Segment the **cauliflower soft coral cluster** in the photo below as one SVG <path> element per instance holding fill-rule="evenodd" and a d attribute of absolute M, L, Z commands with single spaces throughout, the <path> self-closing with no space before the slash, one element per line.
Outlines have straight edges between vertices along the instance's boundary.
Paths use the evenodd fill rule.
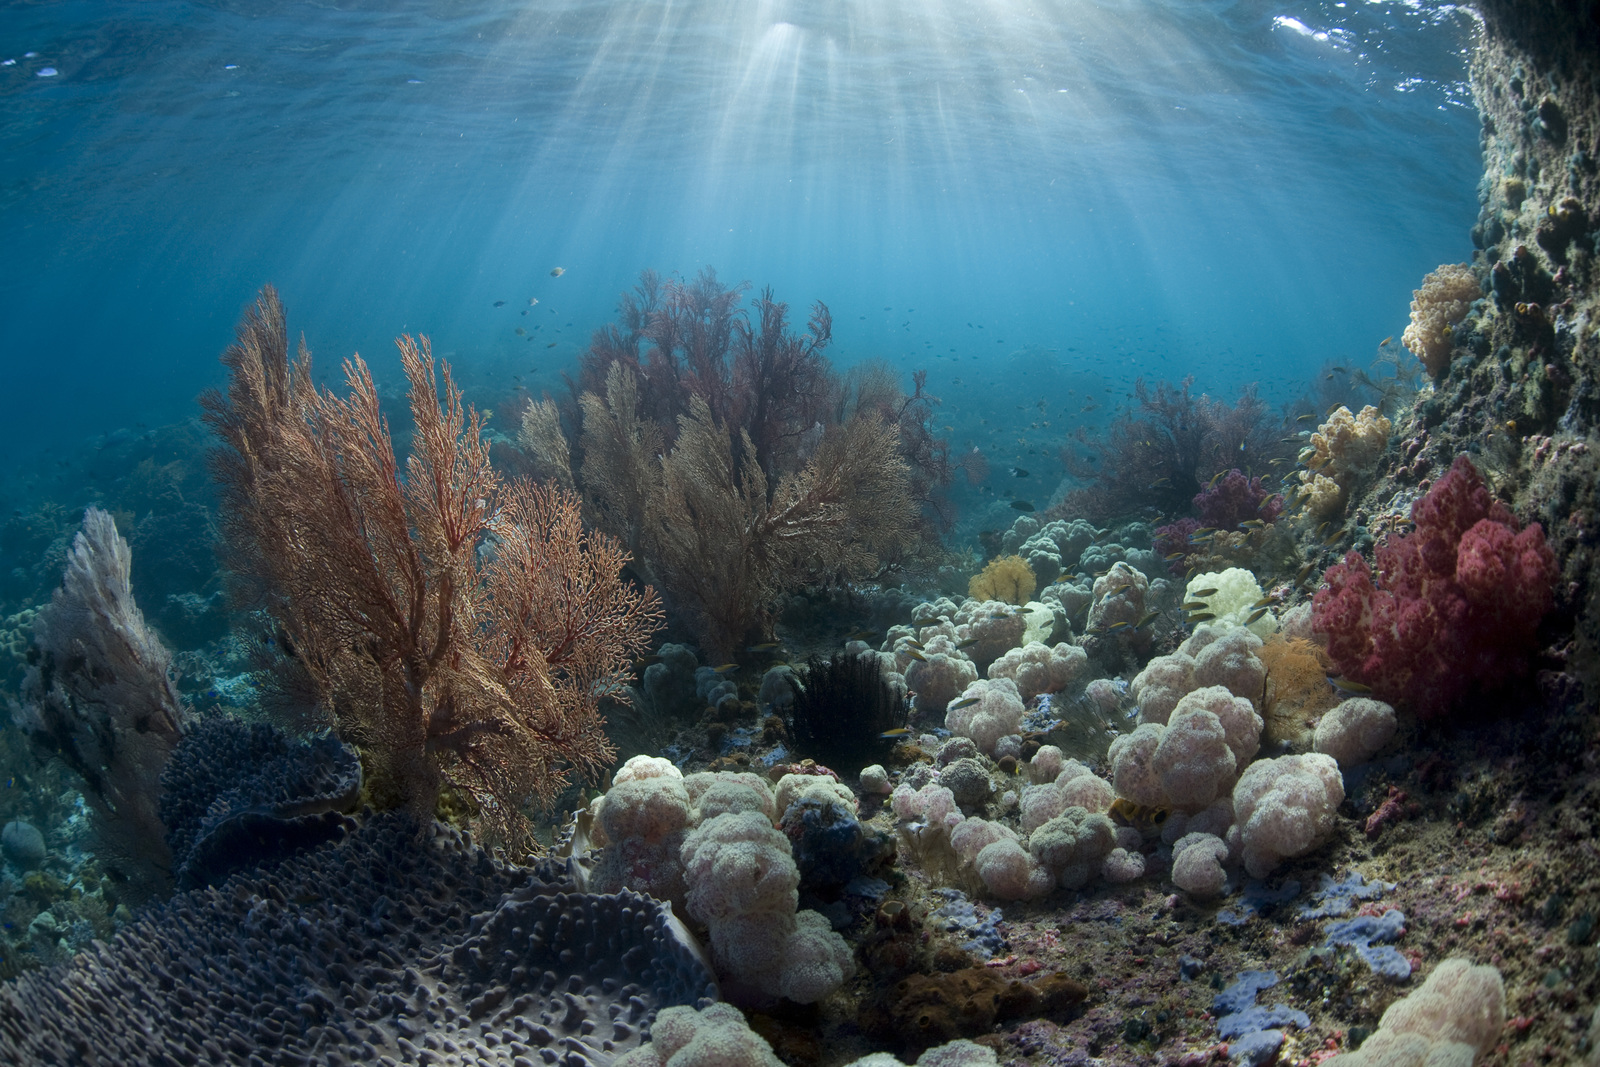
<path fill-rule="evenodd" d="M 831 779 L 791 774 L 779 782 L 776 796 L 761 777 L 746 773 L 697 773 L 685 778 L 669 760 L 636 755 L 617 772 L 611 790 L 596 802 L 595 844 L 606 847 L 594 881 L 597 889 L 610 892 L 625 886 L 667 900 L 707 927 L 719 974 L 739 987 L 808 1004 L 827 996 L 854 972 L 850 949 L 825 918 L 813 911 L 797 911 L 799 875 L 787 837 L 774 825 L 781 810 L 818 792 L 854 810 L 854 795 Z"/>
<path fill-rule="evenodd" d="M 1552 605 L 1559 568 L 1537 522 L 1518 532 L 1509 511 L 1492 497 L 1470 461 L 1463 455 L 1412 509 L 1415 531 L 1377 546 L 1377 582 L 1363 557 L 1353 551 L 1328 571 L 1313 601 L 1313 628 L 1326 637 L 1329 656 L 1344 675 L 1371 687 L 1387 700 L 1406 704 L 1423 717 L 1440 716 L 1472 688 L 1497 684 L 1525 672 L 1539 621 Z"/>

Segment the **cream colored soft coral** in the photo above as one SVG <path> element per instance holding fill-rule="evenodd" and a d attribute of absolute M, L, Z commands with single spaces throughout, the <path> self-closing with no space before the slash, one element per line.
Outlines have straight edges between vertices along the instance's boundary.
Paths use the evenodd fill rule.
<path fill-rule="evenodd" d="M 1310 438 L 1313 454 L 1306 464 L 1313 470 L 1322 471 L 1343 485 L 1349 477 L 1369 471 L 1375 467 L 1385 448 L 1393 422 L 1369 404 L 1357 416 L 1344 406 L 1338 407 Z"/>
<path fill-rule="evenodd" d="M 1402 335 L 1402 342 L 1422 363 L 1432 377 L 1440 380 L 1449 368 L 1453 346 L 1452 331 L 1465 317 L 1472 303 L 1482 295 L 1481 282 L 1468 264 L 1445 264 L 1424 277 L 1421 289 L 1414 291 L 1410 314 L 1411 322 Z"/>
<path fill-rule="evenodd" d="M 1330 518 L 1341 510 L 1343 499 L 1343 491 L 1337 482 L 1323 474 L 1302 471 L 1301 474 L 1304 505 L 1308 513 L 1316 518 L 1323 519 Z"/>
<path fill-rule="evenodd" d="M 1393 422 L 1369 404 L 1355 415 L 1345 406 L 1338 407 L 1310 438 L 1310 444 L 1301 454 L 1307 469 L 1299 473 L 1308 512 L 1318 518 L 1330 518 L 1341 510 L 1346 493 L 1360 475 L 1370 472 L 1376 465 L 1386 446 Z"/>

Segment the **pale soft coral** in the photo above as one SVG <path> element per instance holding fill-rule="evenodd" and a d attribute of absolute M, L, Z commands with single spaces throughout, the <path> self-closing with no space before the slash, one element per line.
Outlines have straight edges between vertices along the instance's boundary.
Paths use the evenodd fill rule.
<path fill-rule="evenodd" d="M 971 683 L 962 694 L 962 700 L 976 699 L 977 703 L 963 707 L 953 706 L 947 711 L 945 726 L 953 735 L 970 737 L 985 754 L 993 755 L 996 743 L 1001 736 L 1019 733 L 1026 708 L 1016 683 L 1007 677 Z"/>
<path fill-rule="evenodd" d="M 1372 405 L 1364 406 L 1359 414 L 1354 414 L 1341 404 L 1310 438 L 1311 455 L 1306 462 L 1310 470 L 1323 472 L 1344 486 L 1349 479 L 1372 470 L 1383 453 L 1393 424 Z"/>
<path fill-rule="evenodd" d="M 1016 682 L 1022 701 L 1027 702 L 1042 693 L 1053 693 L 1063 690 L 1082 673 L 1087 664 L 1087 654 L 1081 647 L 1064 642 L 1056 644 L 1054 648 L 1036 642 L 1008 651 L 989 666 L 988 678 L 1009 678 Z"/>
<path fill-rule="evenodd" d="M 1422 288 L 1414 291 L 1410 314 L 1411 322 L 1402 335 L 1402 344 L 1415 355 L 1435 379 L 1441 379 L 1449 369 L 1454 345 L 1453 328 L 1465 318 L 1472 303 L 1482 295 L 1481 282 L 1468 264 L 1445 264 L 1424 277 Z"/>
<path fill-rule="evenodd" d="M 1343 780 L 1334 758 L 1322 754 L 1306 754 L 1258 761 L 1245 769 L 1232 793 L 1236 822 L 1229 832 L 1230 848 L 1237 848 L 1251 877 L 1264 878 L 1284 860 L 1300 856 L 1318 847 L 1333 834 L 1337 810 L 1344 798 Z"/>
<path fill-rule="evenodd" d="M 1313 628 L 1326 639 L 1328 655 L 1344 675 L 1369 686 L 1388 702 L 1405 704 L 1424 717 L 1438 716 L 1472 689 L 1497 685 L 1526 671 L 1539 621 L 1552 605 L 1559 571 L 1539 523 L 1517 532 L 1510 511 L 1493 499 L 1470 461 L 1463 455 L 1412 509 L 1414 532 L 1382 542 L 1377 549 L 1377 583 L 1365 560 L 1353 551 L 1328 571 L 1313 601 Z"/>

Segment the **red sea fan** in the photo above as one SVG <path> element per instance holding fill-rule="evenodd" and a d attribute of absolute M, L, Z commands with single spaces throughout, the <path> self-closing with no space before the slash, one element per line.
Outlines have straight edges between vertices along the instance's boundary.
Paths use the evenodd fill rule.
<path fill-rule="evenodd" d="M 1313 602 L 1313 626 L 1327 637 L 1329 655 L 1344 676 L 1371 686 L 1383 698 L 1407 705 L 1424 718 L 1440 716 L 1472 689 L 1497 685 L 1526 672 L 1539 621 L 1552 605 L 1559 567 L 1538 523 L 1516 532 L 1510 511 L 1492 498 L 1473 465 L 1463 456 L 1411 511 L 1416 530 L 1377 547 L 1377 582 L 1363 557 L 1353 552 L 1328 570 Z"/>

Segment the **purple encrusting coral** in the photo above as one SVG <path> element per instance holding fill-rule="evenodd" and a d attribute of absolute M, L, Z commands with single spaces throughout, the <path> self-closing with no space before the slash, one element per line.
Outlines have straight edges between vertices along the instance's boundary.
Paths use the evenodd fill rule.
<path fill-rule="evenodd" d="M 1281 495 L 1269 493 L 1263 486 L 1260 476 L 1250 478 L 1235 467 L 1192 499 L 1202 525 L 1226 530 L 1234 528 L 1245 521 L 1255 518 L 1270 523 L 1282 512 L 1283 500 Z"/>

